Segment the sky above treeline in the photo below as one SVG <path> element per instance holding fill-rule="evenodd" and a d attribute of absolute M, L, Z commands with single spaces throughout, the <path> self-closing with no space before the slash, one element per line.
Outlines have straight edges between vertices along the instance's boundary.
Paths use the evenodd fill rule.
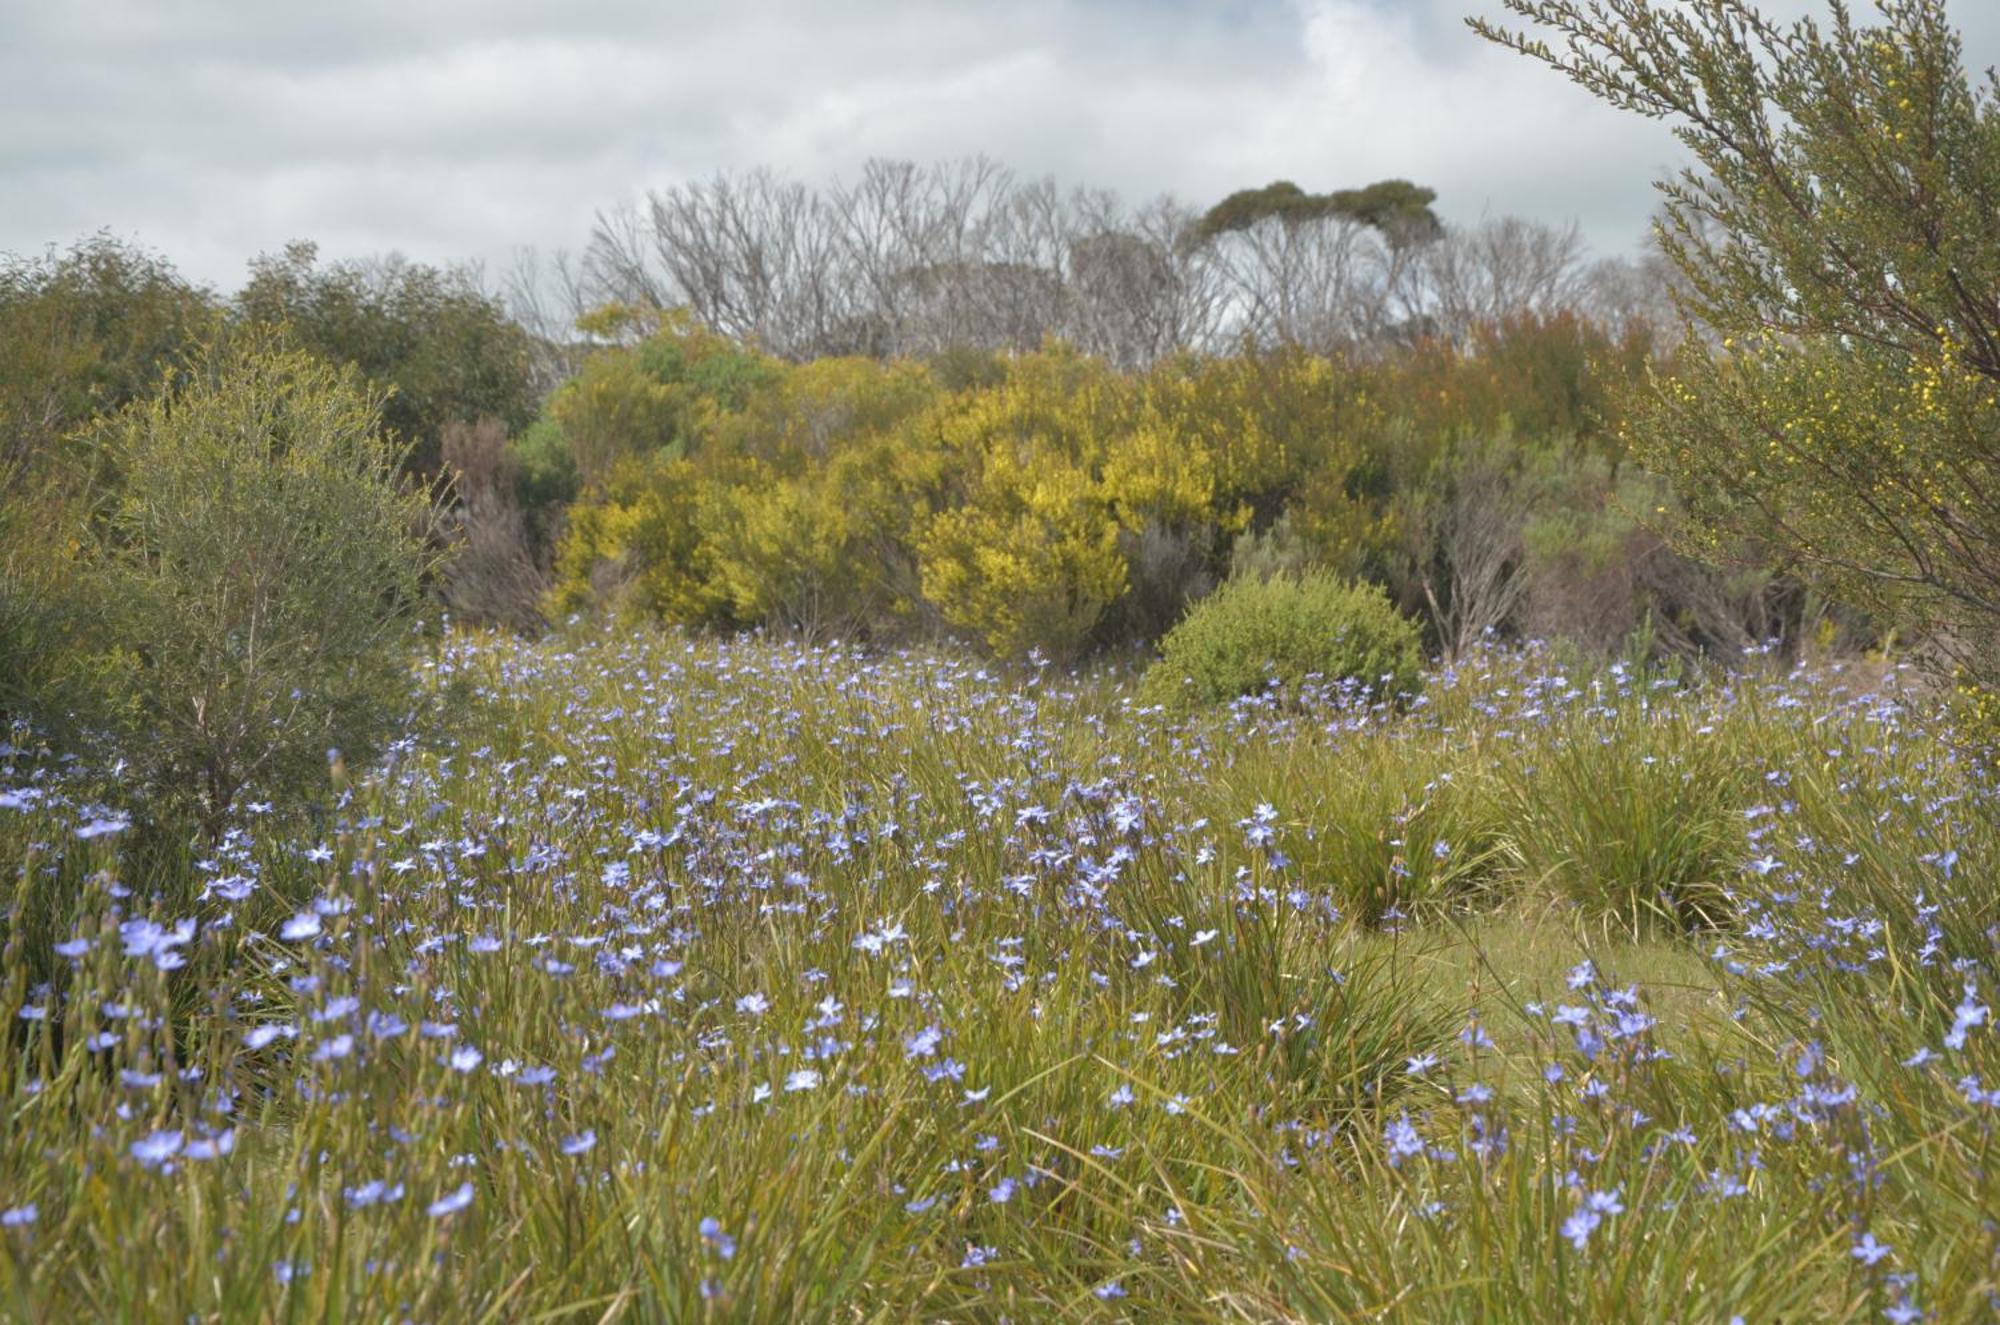
<path fill-rule="evenodd" d="M 931 161 L 984 153 L 1022 175 L 1115 190 L 1134 203 L 1167 192 L 1195 206 L 1283 177 L 1315 192 L 1401 176 L 1435 188 L 1448 222 L 1508 213 L 1580 225 L 1596 253 L 1632 252 L 1656 203 L 1650 183 L 1682 159 L 1666 127 L 1607 109 L 1554 73 L 1482 41 L 1462 25 L 1467 14 L 1499 15 L 1499 0 L 743 0 L 727 4 L 621 0 L 0 0 L 0 251 L 31 254 L 104 228 L 162 252 L 194 279 L 233 289 L 252 256 L 311 238 L 329 258 L 398 252 L 422 261 L 476 260 L 501 271 L 519 247 L 581 249 L 597 213 L 660 186 L 765 166 L 806 182 L 851 175 L 870 156 Z M 1954 0 L 1972 68 L 2000 63 L 2000 0 Z M 1824 0 L 1771 0 L 1767 14 L 1825 12 Z"/>

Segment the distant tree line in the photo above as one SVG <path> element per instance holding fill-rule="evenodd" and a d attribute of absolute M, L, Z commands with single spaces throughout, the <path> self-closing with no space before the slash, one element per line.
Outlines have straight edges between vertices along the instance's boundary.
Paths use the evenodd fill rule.
<path fill-rule="evenodd" d="M 523 307 L 544 308 L 550 276 L 576 306 L 614 302 L 655 309 L 686 307 L 703 326 L 793 362 L 838 355 L 923 356 L 950 349 L 1031 350 L 1053 337 L 1126 370 L 1147 367 L 1179 352 L 1228 353 L 1251 347 L 1332 351 L 1389 347 L 1439 337 L 1460 340 L 1500 316 L 1576 312 L 1620 331 L 1633 322 L 1672 323 L 1664 264 L 1654 259 L 1589 258 L 1577 229 L 1505 217 L 1456 228 L 1436 218 L 1433 191 L 1399 179 L 1312 195 L 1287 180 L 1235 193 L 1203 212 L 1164 197 L 1134 208 L 1103 190 L 1062 191 L 1049 179 L 1023 179 L 982 157 L 930 165 L 872 160 L 855 179 L 816 187 L 763 170 L 677 185 L 601 215 L 582 259 L 516 282 Z"/>
<path fill-rule="evenodd" d="M 233 295 L 187 283 L 164 259 L 104 234 L 0 269 L 0 455 L 44 490 L 82 491 L 80 427 L 153 398 L 200 347 L 254 339 L 337 366 L 373 391 L 382 431 L 413 480 L 448 479 L 430 536 L 456 551 L 430 590 L 461 618 L 530 630 L 577 608 L 639 612 L 692 625 L 830 631 L 886 638 L 956 633 L 1004 653 L 1036 648 L 1062 656 L 1155 638 L 1222 578 L 1326 567 L 1381 583 L 1447 653 L 1498 633 L 1557 632 L 1612 649 L 1641 627 L 1666 648 L 1732 647 L 1797 625 L 1800 604 L 1781 581 L 1721 582 L 1676 559 L 1616 506 L 1620 494 L 1660 502 L 1608 431 L 1616 393 L 1663 344 L 1667 285 L 1647 262 L 1587 262 L 1576 232 L 1508 218 L 1457 231 L 1436 219 L 1432 191 L 1402 180 L 1312 195 L 1287 182 L 1236 192 L 1200 214 L 1162 198 L 1135 212 L 1105 193 L 1064 193 L 977 159 L 927 167 L 874 161 L 855 183 L 815 191 L 764 172 L 673 189 L 603 220 L 581 260 L 524 258 L 496 290 L 479 270 L 382 258 L 325 263 L 308 242 L 257 258 Z"/>

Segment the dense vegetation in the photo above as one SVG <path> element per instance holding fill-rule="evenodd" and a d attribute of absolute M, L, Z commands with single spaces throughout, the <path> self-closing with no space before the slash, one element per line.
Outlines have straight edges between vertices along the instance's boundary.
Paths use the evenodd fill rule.
<path fill-rule="evenodd" d="M 1130 374 L 1066 349 L 930 363 L 832 358 L 794 367 L 678 324 L 597 357 L 549 402 L 546 424 L 568 442 L 581 490 L 556 551 L 554 601 L 560 611 L 607 607 L 688 625 L 758 626 L 893 639 L 948 630 L 1009 656 L 1037 649 L 1060 658 L 1156 638 L 1195 600 L 1244 562 L 1261 571 L 1318 566 L 1384 584 L 1406 610 L 1431 617 L 1438 642 L 1458 648 L 1485 631 L 1566 633 L 1614 650 L 1643 622 L 1683 643 L 1741 647 L 1783 616 L 1773 576 L 1730 579 L 1674 556 L 1646 526 L 1671 496 L 1625 463 L 1603 420 L 1616 383 L 1642 372 L 1645 352 L 1570 318 L 1495 327 L 1471 350 L 1440 342 L 1382 360 L 1321 357 L 1297 350 L 1171 361 Z M 536 473 L 533 449 L 520 447 L 517 473 Z"/>
<path fill-rule="evenodd" d="M 1324 571 L 1234 579 L 1201 602 L 1160 641 L 1160 659 L 1147 671 L 1140 695 L 1147 701 L 1173 711 L 1208 708 L 1271 692 L 1295 695 L 1312 684 L 1354 683 L 1369 695 L 1396 705 L 1407 701 L 1419 686 L 1422 661 L 1417 630 L 1376 588 L 1340 580 Z"/>
<path fill-rule="evenodd" d="M 620 632 L 563 642 L 455 641 L 427 660 L 421 712 L 386 764 L 356 776 L 317 823 L 253 813 L 205 852 L 148 858 L 98 805 L 116 780 L 48 760 L 17 735 L 0 773 L 0 844 L 19 865 L 7 954 L 1 1289 L 20 1318 L 119 1318 L 1728 1320 L 1970 1319 L 1993 1309 L 2000 1044 L 1991 1025 L 1997 834 L 1990 774 L 1950 753 L 1930 709 L 1895 672 L 1757 670 L 1691 687 L 1662 675 L 1575 672 L 1547 653 L 1482 656 L 1431 680 L 1406 716 L 1331 689 L 1260 696 L 1188 723 L 1162 721 L 1113 680 L 995 673 L 955 659 Z"/>
<path fill-rule="evenodd" d="M 1881 0 L 1881 26 L 1866 27 L 1837 5 L 1828 24 L 1777 24 L 1735 4 L 1703 3 L 1685 17 L 1640 0 L 1617 0 L 1608 10 L 1570 0 L 1508 0 L 1508 8 L 1565 41 L 1560 55 L 1532 35 L 1480 30 L 1552 65 L 1615 106 L 1673 120 L 1696 161 L 1664 186 L 1663 248 L 1688 281 L 1680 303 L 1720 341 L 1696 340 L 1672 382 L 1653 392 L 1632 427 L 1653 467 L 1680 480 L 1700 531 L 1756 539 L 1851 600 L 1922 629 L 1976 684 L 2000 685 L 2000 509 L 1993 480 L 2000 469 L 2000 302 L 2000 84 L 1967 78 L 1961 42 L 1938 0 Z"/>
<path fill-rule="evenodd" d="M 1881 27 L 1776 27 L 1732 0 L 1517 0 L 1515 13 L 1563 41 L 1483 29 L 1628 109 L 1677 118 L 1702 168 L 1669 188 L 1661 249 L 1675 270 L 1582 262 L 1571 235 L 1513 220 L 1454 230 L 1407 180 L 1315 193 L 1283 180 L 1194 211 L 1054 192 L 977 162 L 927 171 L 881 163 L 817 192 L 763 175 L 677 188 L 604 220 L 555 320 L 525 276 L 508 305 L 469 270 L 266 256 L 227 298 L 114 238 L 0 268 L 0 1081 L 0 1309 L 22 1319 L 1959 1320 L 2000 1313 L 1996 711 L 1995 96 L 1967 80 L 1939 3 L 1884 0 Z"/>

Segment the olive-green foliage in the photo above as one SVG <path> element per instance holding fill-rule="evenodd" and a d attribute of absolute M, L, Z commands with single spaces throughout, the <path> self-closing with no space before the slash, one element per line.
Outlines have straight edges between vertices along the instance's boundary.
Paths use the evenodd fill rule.
<path fill-rule="evenodd" d="M 1695 162 L 1668 185 L 1663 247 L 1686 279 L 1685 310 L 1721 340 L 1691 339 L 1678 374 L 1662 379 L 1630 429 L 1641 458 L 1676 481 L 1694 516 L 1683 534 L 1703 549 L 1726 537 L 1759 539 L 1890 621 L 1915 628 L 1981 683 L 2000 683 L 2000 599 L 1994 592 L 2000 511 L 1993 498 L 2000 471 L 2000 177 L 2000 99 L 1991 83 L 1970 78 L 1943 0 L 1878 0 L 1879 25 L 1857 24 L 1843 5 L 1825 22 L 1776 23 L 1739 4 L 1666 5 L 1657 1 L 1507 0 L 1508 8 L 1554 40 L 1473 23 L 1483 34 L 1551 65 L 1614 106 L 1675 122 Z"/>
<path fill-rule="evenodd" d="M 1322 571 L 1297 576 L 1233 580 L 1199 603 L 1160 643 L 1161 656 L 1144 677 L 1142 693 L 1147 702 L 1182 708 L 1216 704 L 1263 691 L 1274 681 L 1294 695 L 1313 676 L 1329 685 L 1346 680 L 1361 681 L 1376 697 L 1393 700 L 1416 689 L 1423 660 L 1416 623 L 1400 615 L 1379 588 L 1342 580 Z"/>
<path fill-rule="evenodd" d="M 22 711 L 35 699 L 61 707 L 55 693 L 69 680 L 61 646 L 65 620 L 80 607 L 72 594 L 65 594 L 68 564 L 67 544 L 78 506 L 56 482 L 18 461 L 10 465 L 0 464 L 0 720 Z"/>
<path fill-rule="evenodd" d="M 1194 244 L 1206 243 L 1226 233 L 1245 229 L 1272 217 L 1288 225 L 1337 216 L 1403 236 L 1430 237 L 1442 229 L 1430 205 L 1437 199 L 1435 191 L 1404 180 L 1390 178 L 1359 189 L 1338 190 L 1325 194 L 1309 194 L 1287 179 L 1260 188 L 1239 190 L 1216 204 L 1193 225 L 1189 239 Z"/>
<path fill-rule="evenodd" d="M 62 254 L 27 260 L 0 254 L 0 465 L 41 465 L 62 435 L 100 412 L 113 410 L 152 391 L 175 355 L 216 327 L 220 312 L 209 292 L 186 283 L 163 258 L 102 233 L 77 243 Z"/>
<path fill-rule="evenodd" d="M 496 418 L 512 433 L 526 426 L 534 413 L 530 338 L 466 269 L 443 269 L 397 259 L 318 265 L 315 245 L 295 242 L 280 253 L 253 261 L 250 279 L 234 302 L 242 320 L 253 327 L 284 328 L 298 346 L 335 364 L 351 364 L 373 385 L 390 389 L 382 404 L 383 427 L 407 445 L 409 465 L 424 474 L 438 473 L 444 427 Z"/>
<path fill-rule="evenodd" d="M 1527 438 L 1571 436 L 1614 455 L 1621 452 L 1618 436 L 1627 400 L 1652 364 L 1655 347 L 1649 330 L 1637 326 L 1617 335 L 1575 312 L 1521 313 L 1472 328 L 1465 342 L 1442 339 L 1425 340 L 1370 367 L 1374 386 L 1385 406 L 1407 417 L 1417 437 L 1448 439 L 1463 432 L 1488 433 L 1509 429 Z"/>
<path fill-rule="evenodd" d="M 102 233 L 57 254 L 31 259 L 0 256 L 0 463 L 45 455 L 64 433 L 154 391 L 184 354 L 233 327 L 284 328 L 296 345 L 333 362 L 352 364 L 373 384 L 391 390 L 384 406 L 385 427 L 409 443 L 412 464 L 434 473 L 444 425 L 490 417 L 518 430 L 534 416 L 528 337 L 468 273 L 395 260 L 318 265 L 314 246 L 303 242 L 252 263 L 250 280 L 229 302 L 183 279 L 164 258 Z"/>
<path fill-rule="evenodd" d="M 198 357 L 159 394 L 105 418 L 78 440 L 97 466 L 95 509 L 73 571 L 95 613 L 69 645 L 94 688 L 87 720 L 111 733 L 163 816 L 191 809 L 212 825 L 241 790 L 296 797 L 323 783 L 329 749 L 365 757 L 407 704 L 407 646 L 420 604 L 430 510 L 424 494 L 397 479 L 402 454 L 380 432 L 382 398 L 354 373 L 254 338 Z"/>
<path fill-rule="evenodd" d="M 780 374 L 777 362 L 693 325 L 683 314 L 658 314 L 612 306 L 585 320 L 586 327 L 602 334 L 642 337 L 635 343 L 611 346 L 587 359 L 581 372 L 552 396 L 544 414 L 560 428 L 580 479 L 587 484 L 604 484 L 622 460 L 692 456 L 728 412 L 743 408 Z"/>
<path fill-rule="evenodd" d="M 528 534 L 537 553 L 546 553 L 555 539 L 563 509 L 577 498 L 581 485 L 575 462 L 559 424 L 544 414 L 507 444 L 517 482 L 516 498 L 528 527 Z"/>

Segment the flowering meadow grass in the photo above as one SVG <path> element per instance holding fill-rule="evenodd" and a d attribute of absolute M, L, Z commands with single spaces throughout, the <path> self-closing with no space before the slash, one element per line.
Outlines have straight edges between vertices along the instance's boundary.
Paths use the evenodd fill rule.
<path fill-rule="evenodd" d="M 334 771 L 337 807 L 246 807 L 222 842 L 189 850 L 116 813 L 114 762 L 60 758 L 17 731 L 0 760 L 0 859 L 6 862 L 0 1302 L 18 1320 L 1661 1320 L 1987 1320 L 2000 1300 L 1995 789 L 1895 671 L 1774 669 L 1695 679 L 1568 671 L 1532 650 L 1438 675 L 1405 707 L 1333 690 L 1170 722 L 1116 677 L 992 671 L 953 657 L 609 634 L 527 643 L 456 637 L 425 668 L 408 734 L 379 768 Z"/>

